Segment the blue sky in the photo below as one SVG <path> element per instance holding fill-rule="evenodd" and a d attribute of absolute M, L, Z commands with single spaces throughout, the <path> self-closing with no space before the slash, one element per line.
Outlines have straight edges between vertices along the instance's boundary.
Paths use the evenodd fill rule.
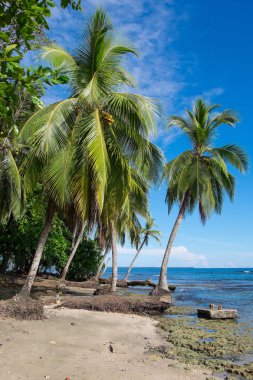
<path fill-rule="evenodd" d="M 252 48 L 253 28 L 252 18 L 253 10 L 253 2 L 249 0 L 240 1 L 236 0 L 133 0 L 101 0 L 100 5 L 108 9 L 119 35 L 131 40 L 140 52 L 140 59 L 128 60 L 128 68 L 137 79 L 139 93 L 160 99 L 164 110 L 164 116 L 159 125 L 156 142 L 164 151 L 168 161 L 188 147 L 186 139 L 176 130 L 166 131 L 166 122 L 168 115 L 177 113 L 182 114 L 185 108 L 190 106 L 196 97 L 201 96 L 208 101 L 237 111 L 241 120 L 236 129 L 223 126 L 215 144 L 239 143 L 248 153 L 251 161 L 253 132 L 252 108 L 253 68 L 253 52 Z M 226 199 L 221 217 L 214 214 L 204 227 L 200 223 L 197 212 L 186 217 L 176 238 L 170 265 L 175 266 L 220 267 L 253 267 L 253 238 L 252 223 L 253 207 L 252 196 L 253 182 L 251 166 L 249 172 L 243 176 L 233 172 L 236 177 L 236 196 L 233 205 Z M 80 37 L 85 21 L 94 10 L 97 3 L 92 0 L 83 1 L 84 12 L 75 12 L 69 9 L 63 11 L 59 8 L 53 9 L 53 15 L 49 21 L 50 29 L 49 36 L 69 50 L 74 48 Z M 178 210 L 175 208 L 169 216 L 165 202 L 165 184 L 158 189 L 153 190 L 150 199 L 151 213 L 155 218 L 163 236 L 160 247 L 152 240 L 139 259 L 136 266 L 160 266 L 164 249 Z M 119 247 L 119 266 L 128 266 L 135 252 L 129 245 L 123 248 Z M 62 89 L 51 89 L 46 93 L 45 102 L 50 103 L 65 97 L 67 92 Z"/>

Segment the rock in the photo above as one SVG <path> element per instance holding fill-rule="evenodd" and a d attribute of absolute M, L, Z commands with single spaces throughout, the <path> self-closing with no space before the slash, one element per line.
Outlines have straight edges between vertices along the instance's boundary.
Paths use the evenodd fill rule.
<path fill-rule="evenodd" d="M 159 302 L 168 303 L 166 304 L 171 304 L 172 302 L 172 297 L 169 295 L 165 295 L 159 298 Z"/>
<path fill-rule="evenodd" d="M 199 318 L 218 319 L 236 319 L 237 317 L 237 310 L 235 309 L 220 309 L 222 310 L 215 309 L 211 308 L 213 309 L 197 309 L 197 313 Z"/>
<path fill-rule="evenodd" d="M 171 294 L 170 290 L 167 290 L 159 287 L 155 287 L 150 293 L 150 295 L 159 296 L 164 296 L 169 295 Z"/>
<path fill-rule="evenodd" d="M 114 351 L 113 347 L 110 343 L 108 348 L 111 353 L 115 352 Z"/>

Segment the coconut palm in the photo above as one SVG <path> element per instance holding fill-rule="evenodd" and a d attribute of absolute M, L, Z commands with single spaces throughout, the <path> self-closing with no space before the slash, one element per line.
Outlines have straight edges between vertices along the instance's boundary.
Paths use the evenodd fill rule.
<path fill-rule="evenodd" d="M 60 282 L 64 282 L 70 266 L 76 253 L 79 246 L 83 238 L 84 233 L 86 224 L 83 222 L 77 221 L 75 224 L 74 230 L 72 236 L 72 240 L 70 254 L 65 266 L 63 270 L 61 275 Z"/>
<path fill-rule="evenodd" d="M 165 165 L 164 177 L 168 179 L 168 187 L 166 197 L 169 213 L 175 203 L 179 205 L 179 212 L 169 238 L 162 263 L 158 285 L 155 292 L 159 292 L 159 289 L 168 290 L 167 279 L 167 267 L 169 258 L 175 237 L 181 222 L 187 212 L 192 212 L 198 206 L 201 220 L 203 224 L 210 215 L 212 211 L 221 214 L 225 192 L 232 201 L 234 197 L 235 183 L 234 177 L 228 170 L 227 164 L 232 165 L 241 172 L 245 172 L 248 165 L 247 156 L 241 148 L 233 144 L 227 145 L 220 147 L 214 147 L 213 142 L 219 127 L 224 124 L 234 126 L 238 120 L 232 111 L 228 110 L 212 113 L 212 111 L 216 110 L 221 106 L 215 105 L 210 106 L 200 99 L 196 101 L 193 111 L 186 109 L 187 117 L 172 116 L 169 121 L 169 127 L 175 126 L 181 129 L 187 136 L 191 144 L 191 148 L 185 151 L 173 160 Z"/>
<path fill-rule="evenodd" d="M 121 171 L 121 175 L 119 178 L 116 173 L 112 174 L 108 183 L 102 215 L 100 225 L 100 235 L 105 235 L 109 234 L 112 253 L 112 279 L 110 288 L 110 292 L 116 292 L 118 260 L 117 241 L 124 245 L 125 235 L 130 235 L 138 215 L 145 217 L 147 215 L 148 205 L 147 197 L 149 189 L 149 185 L 145 177 L 143 180 L 142 176 L 129 166 L 127 166 Z M 119 161 L 118 164 L 120 166 Z"/>
<path fill-rule="evenodd" d="M 63 74 L 68 75 L 70 79 L 71 96 L 67 99 L 50 105 L 35 113 L 27 122 L 22 130 L 21 141 L 30 147 L 24 169 L 27 188 L 38 179 L 38 174 L 42 173 L 40 180 L 50 200 L 46 214 L 45 223 L 31 269 L 21 294 L 28 296 L 37 271 L 46 239 L 51 227 L 56 207 L 63 209 L 70 203 L 74 203 L 76 212 L 82 221 L 90 223 L 90 214 L 96 215 L 101 213 L 104 205 L 104 196 L 112 171 L 120 177 L 119 166 L 115 168 L 115 162 L 124 156 L 125 162 L 130 161 L 132 167 L 156 181 L 162 161 L 162 154 L 149 140 L 150 133 L 156 131 L 154 118 L 159 109 L 156 103 L 150 99 L 133 93 L 122 92 L 122 86 L 127 87 L 135 85 L 133 79 L 122 65 L 122 58 L 127 54 L 136 54 L 135 50 L 116 41 L 110 19 L 104 11 L 97 10 L 88 24 L 82 41 L 73 55 L 57 45 L 42 47 L 42 57 Z"/>
<path fill-rule="evenodd" d="M 96 273 L 94 277 L 92 278 L 96 281 L 99 281 L 99 278 L 101 274 L 103 268 L 105 264 L 105 260 L 109 252 L 109 245 L 105 250 L 98 268 Z M 108 263 L 108 260 L 107 261 Z"/>
<path fill-rule="evenodd" d="M 144 245 L 148 245 L 150 237 L 154 239 L 158 242 L 160 242 L 160 237 L 161 235 L 159 231 L 153 228 L 157 226 L 156 225 L 153 218 L 149 217 L 146 221 L 145 227 L 140 229 L 140 233 L 143 237 L 141 244 L 139 245 L 136 253 L 130 265 L 124 278 L 124 281 L 128 281 L 128 278 L 130 274 L 132 268 L 139 255 L 141 252 Z"/>

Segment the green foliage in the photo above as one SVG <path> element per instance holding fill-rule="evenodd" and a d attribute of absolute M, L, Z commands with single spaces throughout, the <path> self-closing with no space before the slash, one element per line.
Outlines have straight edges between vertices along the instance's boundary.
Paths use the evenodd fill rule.
<path fill-rule="evenodd" d="M 7 258 L 12 263 L 14 270 L 26 272 L 29 270 L 43 225 L 45 205 L 40 196 L 34 194 L 28 203 L 26 211 L 23 217 L 17 221 L 12 219 L 6 224 L 0 224 L 0 249 L 3 265 Z M 51 270 L 52 268 L 60 273 L 66 264 L 70 251 L 72 237 L 71 233 L 62 220 L 57 215 L 54 219 L 52 230 L 47 240 L 40 266 L 40 271 Z M 100 251 L 92 240 L 88 239 L 84 239 L 78 250 L 71 269 L 71 279 L 82 279 L 86 277 L 90 274 L 95 273 L 100 261 Z M 1 269 L 7 269 L 2 267 Z"/>
<path fill-rule="evenodd" d="M 22 60 L 26 52 L 38 44 L 47 42 L 43 31 L 49 27 L 46 20 L 51 14 L 50 8 L 55 5 L 55 1 L 45 0 L 1 0 L 0 5 L 0 117 L 0 221 L 7 220 L 12 213 L 17 219 L 20 215 L 24 198 L 21 192 L 21 180 L 19 170 L 19 165 L 21 161 L 21 157 L 26 151 L 25 147 L 18 144 L 17 138 L 25 120 L 34 112 L 44 106 L 40 99 L 43 94 L 46 85 L 64 84 L 68 82 L 68 77 L 57 70 L 40 66 L 34 67 L 24 67 Z M 68 0 L 60 2 L 63 9 L 70 5 L 75 9 L 81 9 L 81 2 L 77 0 Z"/>
<path fill-rule="evenodd" d="M 17 221 L 11 220 L 5 225 L 0 225 L 0 252 L 11 252 L 11 260 L 14 265 L 14 269 L 20 271 L 28 271 L 32 260 L 43 225 L 44 219 L 44 202 L 41 201 L 38 196 L 33 196 L 29 202 L 25 214 Z M 47 241 L 41 264 L 41 268 L 48 268 L 52 266 L 56 266 L 60 268 L 66 262 L 70 246 L 70 233 L 64 224 L 62 220 L 56 217 L 54 221 L 52 231 Z"/>
<path fill-rule="evenodd" d="M 101 248 L 100 250 L 94 240 L 84 237 L 83 241 L 80 244 L 69 269 L 67 276 L 68 280 L 82 281 L 91 277 L 95 275 L 97 271 L 99 265 L 102 259 Z"/>
<path fill-rule="evenodd" d="M 55 6 L 55 2 L 47 0 L 2 0 L 0 6 L 0 25 L 1 29 L 0 36 L 0 112 L 1 117 L 0 120 L 2 134 L 7 134 L 14 123 L 15 125 L 15 113 L 19 100 L 20 94 L 24 93 L 29 94 L 33 103 L 38 105 L 38 99 L 44 91 L 44 85 L 65 84 L 68 80 L 68 78 L 49 68 L 38 67 L 32 68 L 26 68 L 20 63 L 23 57 L 25 52 L 32 49 L 37 44 L 46 40 L 43 33 L 44 29 L 48 29 L 46 18 L 51 16 L 50 8 Z M 80 1 L 67 0 L 60 3 L 64 9 L 69 5 L 74 9 L 81 9 L 81 5 Z"/>
<path fill-rule="evenodd" d="M 55 6 L 56 1 L 52 0 L 2 0 L 0 6 L 0 26 L 1 28 L 0 37 L 4 43 L 16 44 L 15 48 L 23 50 L 24 48 L 30 49 L 31 45 L 41 32 L 43 28 L 48 29 L 47 18 L 51 16 L 51 8 Z M 76 10 L 81 10 L 81 0 L 61 0 L 61 7 L 65 8 L 70 5 Z"/>

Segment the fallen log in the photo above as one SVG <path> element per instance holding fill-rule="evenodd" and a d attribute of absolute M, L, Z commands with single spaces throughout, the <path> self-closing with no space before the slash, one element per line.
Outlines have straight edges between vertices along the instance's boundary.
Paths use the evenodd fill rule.
<path fill-rule="evenodd" d="M 127 285 L 130 286 L 149 286 L 154 288 L 155 286 L 156 288 L 156 284 L 151 281 L 152 280 L 146 279 L 148 280 L 140 281 L 142 280 L 127 281 Z"/>
<path fill-rule="evenodd" d="M 57 285 L 57 289 L 61 289 L 67 287 L 71 287 L 88 288 L 92 288 L 96 289 L 100 286 L 98 282 L 94 280 L 90 280 L 79 282 L 73 281 L 69 281 L 65 280 L 65 281 L 60 283 Z"/>
<path fill-rule="evenodd" d="M 118 280 L 117 283 L 117 287 L 126 288 L 124 287 L 144 286 L 148 286 L 154 288 L 156 287 L 156 284 L 154 283 L 149 279 L 145 280 L 138 280 L 130 281 Z M 111 283 L 111 279 L 110 277 L 106 279 L 104 278 L 99 278 L 99 283 L 102 284 L 109 284 Z M 176 288 L 176 286 L 174 285 L 169 285 L 168 287 L 170 291 L 174 291 Z"/>

